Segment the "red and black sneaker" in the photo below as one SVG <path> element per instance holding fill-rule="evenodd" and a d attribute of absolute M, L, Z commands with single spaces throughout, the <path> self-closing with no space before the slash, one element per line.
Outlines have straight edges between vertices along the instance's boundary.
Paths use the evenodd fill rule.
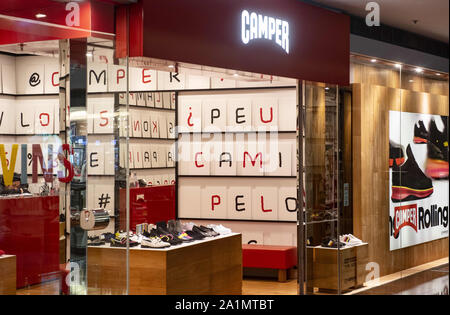
<path fill-rule="evenodd" d="M 426 144 L 428 141 L 428 133 L 426 129 L 422 120 L 420 120 L 414 127 L 414 138 L 413 140 L 415 144 Z"/>
<path fill-rule="evenodd" d="M 429 134 L 429 140 L 427 146 L 428 152 L 427 156 L 426 169 L 426 173 L 430 178 L 437 179 L 447 179 L 449 176 L 449 165 L 448 156 L 449 152 L 448 143 L 448 130 L 446 120 L 443 119 L 444 123 L 444 132 L 439 131 L 434 120 L 430 121 Z"/>
<path fill-rule="evenodd" d="M 394 165 L 392 171 L 392 191 L 391 200 L 394 202 L 399 202 L 417 200 L 427 198 L 433 193 L 433 188 L 431 179 L 424 174 L 418 165 L 413 155 L 410 145 L 408 145 L 406 152 L 408 158 L 404 164 L 399 166 Z"/>
<path fill-rule="evenodd" d="M 392 166 L 396 165 L 398 166 L 403 164 L 405 160 L 403 150 L 403 146 L 394 142 L 391 139 L 389 142 L 389 167 L 394 167 Z"/>

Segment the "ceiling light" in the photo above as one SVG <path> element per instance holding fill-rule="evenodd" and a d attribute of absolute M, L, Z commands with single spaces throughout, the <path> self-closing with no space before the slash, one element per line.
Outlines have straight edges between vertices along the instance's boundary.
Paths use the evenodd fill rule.
<path fill-rule="evenodd" d="M 373 63 L 377 62 L 377 60 L 375 59 L 371 59 L 372 64 Z"/>
<path fill-rule="evenodd" d="M 402 69 L 402 65 L 397 63 L 396 65 L 395 63 L 395 67 L 400 69 L 401 67 Z"/>
<path fill-rule="evenodd" d="M 38 18 L 38 19 L 47 17 L 47 15 L 42 13 L 38 13 L 34 16 L 37 18 Z"/>
<path fill-rule="evenodd" d="M 441 76 L 441 73 L 436 73 L 437 76 Z"/>
<path fill-rule="evenodd" d="M 423 69 L 419 67 L 414 70 L 418 73 L 422 73 L 423 71 Z"/>
<path fill-rule="evenodd" d="M 170 68 L 174 68 L 174 66 L 172 65 L 167 66 Z"/>
<path fill-rule="evenodd" d="M 239 75 L 236 73 L 234 74 L 232 75 L 236 77 Z"/>
<path fill-rule="evenodd" d="M 330 88 L 329 87 L 325 87 L 325 90 L 329 90 Z"/>
<path fill-rule="evenodd" d="M 86 55 L 88 57 L 92 57 L 93 55 L 93 53 L 91 52 L 87 52 Z"/>
<path fill-rule="evenodd" d="M 413 83 L 415 81 L 413 80 L 409 80 L 410 83 Z"/>

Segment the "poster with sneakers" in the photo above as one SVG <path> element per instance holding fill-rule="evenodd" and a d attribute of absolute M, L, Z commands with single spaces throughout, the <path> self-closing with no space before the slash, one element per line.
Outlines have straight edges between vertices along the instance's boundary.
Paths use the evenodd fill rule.
<path fill-rule="evenodd" d="M 448 135 L 448 116 L 443 116 L 395 111 L 389 111 L 389 189 L 390 211 L 389 223 L 390 227 L 390 247 L 391 251 L 447 237 L 449 232 L 448 225 L 449 192 Z"/>

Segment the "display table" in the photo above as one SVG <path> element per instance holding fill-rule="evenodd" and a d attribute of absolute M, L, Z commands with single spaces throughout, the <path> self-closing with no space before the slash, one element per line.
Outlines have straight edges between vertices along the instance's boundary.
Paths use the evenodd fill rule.
<path fill-rule="evenodd" d="M 4 255 L 0 257 L 0 295 L 16 295 L 16 256 L 12 255 Z"/>
<path fill-rule="evenodd" d="M 58 275 L 59 269 L 59 196 L 27 196 L 13 198 L 0 198 L 0 248 L 9 254 L 15 255 L 17 259 L 17 288 L 24 287 L 46 281 L 51 279 Z"/>
<path fill-rule="evenodd" d="M 307 254 L 309 270 L 308 274 L 312 277 L 308 279 L 308 286 L 310 291 L 314 287 L 320 290 L 327 290 L 338 291 L 338 252 L 337 248 L 332 248 L 317 246 L 315 247 L 307 247 Z M 340 276 L 341 286 L 341 290 L 345 291 L 351 288 L 356 288 L 364 284 L 365 276 L 365 267 L 368 261 L 368 243 L 364 243 L 354 246 L 346 246 L 340 248 L 340 265 L 341 271 Z"/>
<path fill-rule="evenodd" d="M 138 247 L 129 248 L 129 294 L 163 294 L 183 295 L 192 294 L 237 295 L 242 294 L 242 245 L 241 234 L 232 233 L 228 235 L 220 236 L 190 243 L 185 243 L 164 249 L 142 249 Z M 126 286 L 126 248 L 111 247 L 109 245 L 88 247 L 87 269 L 88 277 L 88 294 L 124 294 Z"/>

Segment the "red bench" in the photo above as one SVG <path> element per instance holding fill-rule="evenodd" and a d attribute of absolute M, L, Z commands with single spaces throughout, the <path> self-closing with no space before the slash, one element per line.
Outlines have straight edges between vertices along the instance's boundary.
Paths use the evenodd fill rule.
<path fill-rule="evenodd" d="M 297 248 L 293 246 L 258 245 L 254 244 L 242 244 L 243 267 L 254 268 L 259 268 L 278 269 L 278 281 L 287 281 L 287 270 L 297 265 Z"/>

